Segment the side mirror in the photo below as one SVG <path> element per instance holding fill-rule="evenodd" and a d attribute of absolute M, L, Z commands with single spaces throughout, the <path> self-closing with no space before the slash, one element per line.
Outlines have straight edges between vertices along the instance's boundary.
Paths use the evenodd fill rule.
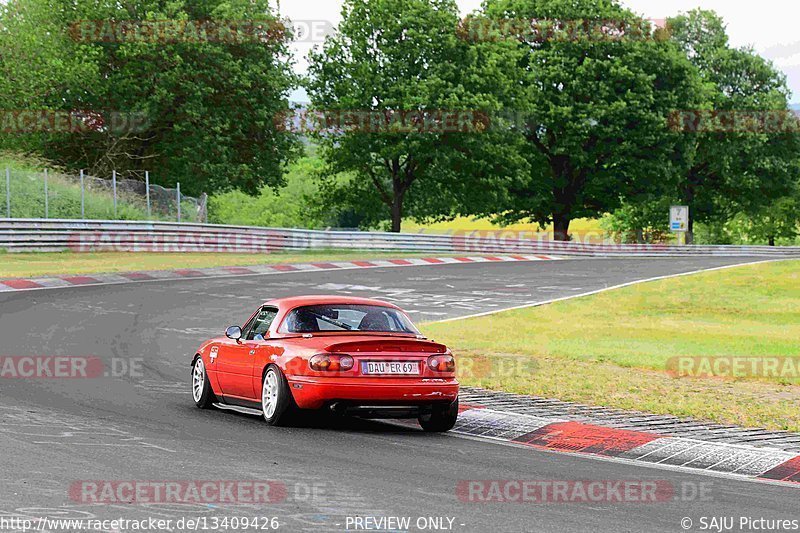
<path fill-rule="evenodd" d="M 231 326 L 227 328 L 225 333 L 226 337 L 227 337 L 238 342 L 242 336 L 242 329 L 238 326 Z"/>

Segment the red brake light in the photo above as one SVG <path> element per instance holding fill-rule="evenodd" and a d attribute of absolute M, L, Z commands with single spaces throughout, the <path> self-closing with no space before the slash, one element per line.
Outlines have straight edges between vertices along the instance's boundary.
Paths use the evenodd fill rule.
<path fill-rule="evenodd" d="M 455 362 L 454 357 L 450 354 L 439 354 L 428 357 L 427 363 L 430 369 L 437 372 L 455 372 Z"/>
<path fill-rule="evenodd" d="M 318 354 L 311 357 L 309 361 L 309 365 L 312 370 L 319 371 L 343 371 L 352 369 L 354 365 L 354 360 L 350 355 L 334 354 Z"/>

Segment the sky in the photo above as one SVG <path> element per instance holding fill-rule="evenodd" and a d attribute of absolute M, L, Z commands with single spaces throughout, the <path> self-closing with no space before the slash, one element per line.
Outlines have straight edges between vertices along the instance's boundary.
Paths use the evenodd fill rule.
<path fill-rule="evenodd" d="M 800 2 L 796 0 L 761 0 L 756 3 L 743 0 L 622 0 L 623 5 L 649 19 L 663 19 L 698 7 L 713 10 L 720 14 L 726 22 L 732 46 L 752 46 L 760 55 L 773 61 L 776 67 L 786 73 L 792 94 L 791 102 L 800 103 L 800 33 L 797 28 L 800 14 Z M 290 18 L 301 28 L 313 29 L 317 35 L 336 25 L 340 19 L 341 0 L 280 0 L 281 14 Z M 298 72 L 305 72 L 307 65 L 305 56 L 315 43 L 312 38 L 294 44 Z M 464 15 L 480 7 L 481 0 L 456 0 Z M 307 100 L 303 92 L 292 94 L 292 100 Z"/>

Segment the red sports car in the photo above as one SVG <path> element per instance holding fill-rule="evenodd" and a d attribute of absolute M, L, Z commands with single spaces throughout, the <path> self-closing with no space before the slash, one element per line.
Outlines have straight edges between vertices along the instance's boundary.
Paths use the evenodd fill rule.
<path fill-rule="evenodd" d="M 401 309 L 389 303 L 370 299 L 334 296 L 304 296 L 279 299 L 264 303 L 242 327 L 232 326 L 227 329 L 225 336 L 209 340 L 200 347 L 192 360 L 192 390 L 195 403 L 200 408 L 215 407 L 262 415 L 271 426 L 288 424 L 298 409 L 329 409 L 335 412 L 370 418 L 417 418 L 423 430 L 440 432 L 450 430 L 457 420 L 459 384 L 456 379 L 454 357 L 446 346 L 428 340 L 420 333 Z"/>

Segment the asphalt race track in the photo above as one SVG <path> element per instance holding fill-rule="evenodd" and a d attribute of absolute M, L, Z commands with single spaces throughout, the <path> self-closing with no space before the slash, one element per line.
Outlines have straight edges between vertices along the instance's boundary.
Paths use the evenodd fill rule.
<path fill-rule="evenodd" d="M 90 379 L 0 379 L 0 520 L 4 517 L 94 518 L 277 517 L 282 531 L 345 531 L 350 517 L 411 516 L 412 532 L 419 517 L 451 517 L 453 532 L 604 531 L 623 532 L 682 531 L 682 518 L 692 518 L 691 531 L 701 531 L 701 517 L 736 517 L 736 532 L 739 517 L 797 519 L 798 492 L 795 488 L 534 450 L 448 435 L 433 435 L 394 424 L 318 417 L 302 421 L 297 428 L 271 428 L 256 417 L 194 408 L 189 391 L 189 362 L 198 344 L 231 324 L 241 324 L 262 300 L 303 293 L 338 293 L 375 297 L 399 303 L 418 321 L 452 318 L 587 292 L 635 280 L 751 261 L 746 258 L 588 259 L 523 263 L 473 264 L 300 273 L 234 278 L 173 281 L 0 294 L 0 356 L 98 356 L 122 375 Z M 701 485 L 709 491 L 703 502 L 691 497 L 655 503 L 480 503 L 460 501 L 456 491 L 459 481 L 507 479 L 564 480 L 660 480 L 691 492 Z M 286 486 L 286 496 L 273 505 L 84 503 L 69 490 L 82 480 L 274 480 Z"/>

